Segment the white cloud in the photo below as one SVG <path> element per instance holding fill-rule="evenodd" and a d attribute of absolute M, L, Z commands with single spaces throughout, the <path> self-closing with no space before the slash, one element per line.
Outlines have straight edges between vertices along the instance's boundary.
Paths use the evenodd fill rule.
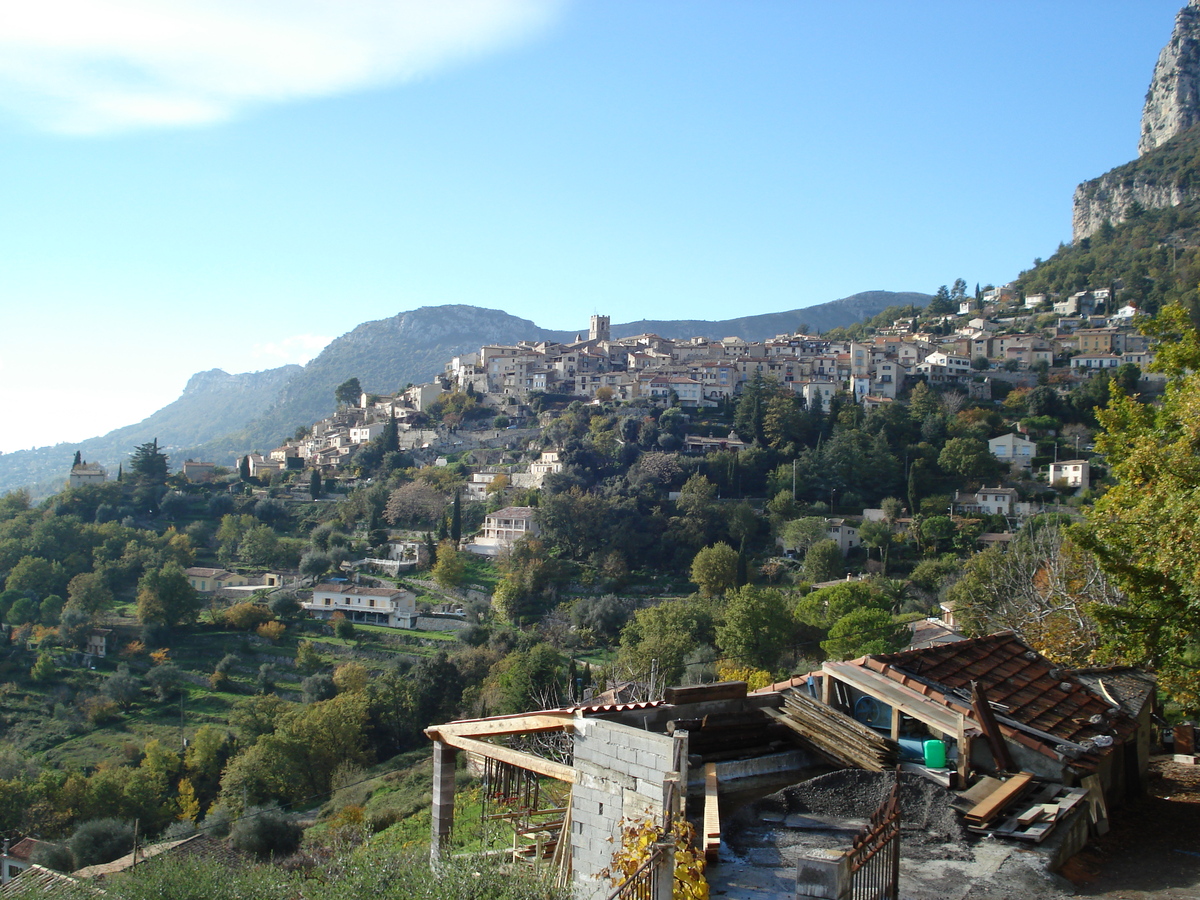
<path fill-rule="evenodd" d="M 40 0 L 0 5 L 0 105 L 46 130 L 77 134 L 95 134 L 150 127 L 206 124 L 226 120 L 251 105 L 327 95 L 408 80 L 528 37 L 549 25 L 565 0 Z"/>
<path fill-rule="evenodd" d="M 304 364 L 315 356 L 332 341 L 332 337 L 306 334 L 285 337 L 281 339 L 261 344 L 255 344 L 251 349 L 251 358 L 257 362 L 262 362 L 271 367 L 293 363 Z"/>

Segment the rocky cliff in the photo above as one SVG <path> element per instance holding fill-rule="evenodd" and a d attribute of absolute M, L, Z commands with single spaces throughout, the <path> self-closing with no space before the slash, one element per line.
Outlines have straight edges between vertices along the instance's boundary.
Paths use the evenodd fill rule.
<path fill-rule="evenodd" d="M 1171 38 L 1160 53 L 1148 91 L 1142 117 L 1138 159 L 1078 186 L 1073 197 L 1073 240 L 1078 241 L 1091 235 L 1104 223 L 1116 224 L 1125 220 L 1134 207 L 1160 208 L 1190 204 L 1200 199 L 1200 164 L 1194 131 L 1200 124 L 1200 0 L 1191 0 L 1177 15 Z"/>
<path fill-rule="evenodd" d="M 1200 122 L 1200 0 L 1191 0 L 1177 15 L 1171 39 L 1160 53 L 1147 94 L 1142 119 L 1142 125 L 1138 148 L 1139 155 L 1144 155 Z"/>

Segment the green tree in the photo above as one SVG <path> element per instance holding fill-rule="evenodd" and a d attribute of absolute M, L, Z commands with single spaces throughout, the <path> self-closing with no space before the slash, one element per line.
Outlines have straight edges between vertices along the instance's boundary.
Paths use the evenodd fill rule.
<path fill-rule="evenodd" d="M 280 554 L 279 537 L 271 526 L 263 524 L 253 527 L 247 531 L 238 545 L 237 554 L 248 565 L 268 568 L 276 565 Z"/>
<path fill-rule="evenodd" d="M 862 522 L 858 529 L 859 537 L 864 547 L 879 551 L 882 568 L 882 574 L 886 575 L 888 554 L 893 538 L 891 526 L 885 522 L 868 520 Z"/>
<path fill-rule="evenodd" d="M 780 536 L 787 548 L 802 553 L 806 552 L 810 546 L 826 538 L 827 527 L 824 519 L 819 517 L 802 517 L 785 523 L 780 531 Z"/>
<path fill-rule="evenodd" d="M 1114 483 L 1087 513 L 1086 526 L 1074 530 L 1073 537 L 1098 557 L 1103 568 L 1128 597 L 1122 605 L 1095 610 L 1113 654 L 1129 662 L 1155 665 L 1161 686 L 1188 710 L 1200 710 L 1200 456 L 1195 449 L 1200 446 L 1200 338 L 1186 310 L 1177 304 L 1166 307 L 1143 329 L 1158 342 L 1152 369 L 1167 376 L 1167 386 L 1159 407 L 1137 401 L 1115 386 L 1108 406 L 1096 413 L 1104 431 L 1096 437 L 1097 450 L 1105 454 Z"/>
<path fill-rule="evenodd" d="M 938 465 L 947 472 L 973 482 L 983 482 L 998 475 L 999 471 L 998 461 L 991 454 L 985 441 L 975 438 L 958 437 L 947 441 L 938 457 Z"/>
<path fill-rule="evenodd" d="M 952 302 L 950 292 L 946 285 L 942 285 L 937 290 L 935 294 L 926 307 L 926 312 L 931 315 L 946 315 L 956 312 L 956 305 Z"/>
<path fill-rule="evenodd" d="M 451 517 L 450 530 L 450 536 L 456 547 L 461 539 L 462 533 L 462 520 L 461 497 L 460 493 L 457 489 L 454 494 Z"/>
<path fill-rule="evenodd" d="M 137 446 L 130 458 L 131 470 L 139 483 L 146 485 L 160 485 L 165 483 L 169 472 L 168 463 L 168 457 L 158 449 L 157 438 L 151 441 Z"/>
<path fill-rule="evenodd" d="M 805 555 L 803 566 L 803 578 L 810 583 L 819 583 L 833 580 L 841 577 L 844 572 L 844 560 L 840 549 L 837 543 L 831 539 L 825 539 L 811 545 Z"/>
<path fill-rule="evenodd" d="M 738 553 L 727 543 L 720 542 L 699 551 L 693 559 L 690 572 L 690 579 L 698 585 L 702 594 L 707 597 L 719 596 L 736 585 L 738 560 Z"/>
<path fill-rule="evenodd" d="M 466 564 L 462 554 L 457 548 L 456 540 L 448 539 L 440 542 L 437 555 L 437 560 L 431 572 L 433 579 L 441 586 L 445 588 L 453 588 L 461 584 L 466 574 Z"/>
<path fill-rule="evenodd" d="M 67 587 L 68 597 L 67 608 L 79 610 L 91 616 L 109 607 L 113 601 L 113 595 L 101 575 L 93 573 L 83 573 L 72 578 Z"/>
<path fill-rule="evenodd" d="M 363 392 L 358 377 L 352 377 L 335 388 L 335 400 L 338 405 L 352 405 L 357 406 Z"/>
<path fill-rule="evenodd" d="M 909 632 L 906 626 L 895 623 L 889 612 L 876 608 L 860 608 L 849 613 L 833 624 L 829 631 L 829 638 L 821 643 L 821 647 L 831 658 L 842 660 L 870 654 L 890 653 L 902 649 L 907 641 Z"/>
<path fill-rule="evenodd" d="M 141 680 L 132 674 L 127 664 L 121 663 L 115 672 L 107 678 L 101 688 L 102 693 L 124 710 L 128 710 L 136 700 L 141 692 Z"/>
<path fill-rule="evenodd" d="M 619 661 L 637 678 L 648 679 L 656 661 L 658 671 L 667 684 L 678 684 L 682 678 L 685 657 L 700 645 L 713 642 L 713 614 L 709 601 L 687 600 L 665 602 L 658 605 L 637 611 L 622 631 Z"/>
<path fill-rule="evenodd" d="M 195 621 L 202 607 L 202 601 L 199 594 L 191 585 L 181 567 L 176 563 L 168 563 L 161 568 L 148 570 L 138 583 L 137 602 L 137 612 L 140 623 L 171 627 L 190 623 Z"/>
<path fill-rule="evenodd" d="M 113 819 L 97 819 L 80 824 L 68 842 L 76 866 L 80 868 L 109 862 L 127 853 L 133 848 L 134 830 L 130 823 Z"/>
<path fill-rule="evenodd" d="M 743 665 L 748 665 L 759 669 L 774 670 L 791 636 L 791 617 L 784 597 L 779 591 L 747 585 L 728 593 L 722 616 L 723 620 L 716 628 L 717 645 L 725 655 L 736 659 Z"/>
<path fill-rule="evenodd" d="M 309 488 L 310 498 L 313 500 L 319 499 L 322 495 L 322 481 L 319 469 L 313 468 L 309 483 Z"/>

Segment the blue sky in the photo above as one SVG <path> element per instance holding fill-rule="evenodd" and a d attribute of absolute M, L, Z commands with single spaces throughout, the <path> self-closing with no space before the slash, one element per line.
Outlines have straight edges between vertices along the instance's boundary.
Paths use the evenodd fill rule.
<path fill-rule="evenodd" d="M 1143 94 L 1182 0 L 1009 0 L 1003 3 L 921 2 L 464 0 L 434 4 L 392 0 L 42 0 L 0 12 L 0 159 L 6 176 L 0 226 L 0 294 L 7 340 L 0 361 L 0 452 L 84 438 L 139 420 L 177 397 L 191 374 L 211 367 L 239 373 L 307 359 L 329 340 L 361 323 L 425 305 L 464 303 L 503 310 L 555 329 L 582 329 L 594 311 L 620 322 L 643 318 L 721 318 L 798 308 L 873 289 L 931 291 L 955 278 L 1002 284 L 1070 238 L 1070 200 L 1075 184 L 1135 157 Z"/>

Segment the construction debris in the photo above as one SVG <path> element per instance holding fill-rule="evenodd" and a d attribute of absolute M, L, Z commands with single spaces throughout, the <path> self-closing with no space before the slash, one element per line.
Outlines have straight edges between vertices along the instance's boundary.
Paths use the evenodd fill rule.
<path fill-rule="evenodd" d="M 875 773 L 895 768 L 899 748 L 894 742 L 837 710 L 805 695 L 800 690 L 784 691 L 784 706 L 783 710 L 763 709 L 764 712 L 801 735 L 824 755 L 839 764 L 855 766 Z"/>

